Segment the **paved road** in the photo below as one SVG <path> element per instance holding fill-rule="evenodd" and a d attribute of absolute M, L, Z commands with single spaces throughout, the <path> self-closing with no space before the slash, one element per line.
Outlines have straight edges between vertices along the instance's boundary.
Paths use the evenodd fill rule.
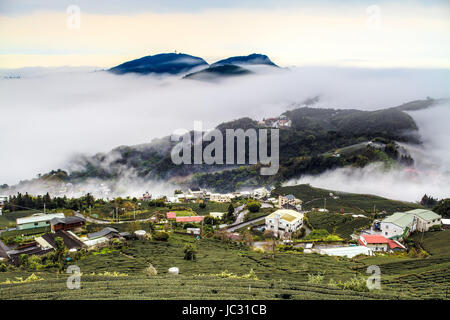
<path fill-rule="evenodd" d="M 248 210 L 244 210 L 240 212 L 237 217 L 234 223 L 230 224 L 232 225 L 236 225 L 241 223 L 244 222 L 245 215 L 249 212 Z"/>
<path fill-rule="evenodd" d="M 0 257 L 4 258 L 8 258 L 8 254 L 6 253 L 11 249 L 7 246 L 0 240 Z"/>
<path fill-rule="evenodd" d="M 229 225 L 234 225 L 238 223 L 240 223 L 236 221 L 240 221 L 242 222 L 245 215 L 245 213 L 241 211 L 244 209 L 245 205 L 241 205 L 241 206 L 235 208 L 233 213 L 236 218 L 235 222 L 234 222 Z"/>
<path fill-rule="evenodd" d="M 269 215 L 265 215 L 249 221 L 242 223 L 241 223 L 237 225 L 233 225 L 226 230 L 229 232 L 234 232 L 236 230 L 249 225 L 257 221 L 264 219 L 264 218 Z"/>

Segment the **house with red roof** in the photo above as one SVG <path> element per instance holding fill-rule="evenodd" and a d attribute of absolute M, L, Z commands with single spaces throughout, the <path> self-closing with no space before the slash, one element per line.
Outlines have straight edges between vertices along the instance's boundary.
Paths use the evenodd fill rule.
<path fill-rule="evenodd" d="M 359 242 L 362 245 L 370 248 L 374 251 L 385 251 L 383 252 L 392 251 L 405 250 L 406 248 L 399 242 L 394 240 L 388 239 L 382 235 L 360 235 Z"/>
<path fill-rule="evenodd" d="M 176 212 L 167 212 L 166 217 L 167 215 L 167 219 L 176 219 Z"/>
<path fill-rule="evenodd" d="M 176 222 L 185 222 L 183 223 L 192 222 L 202 222 L 204 218 L 204 216 L 183 216 L 181 217 L 176 217 Z"/>

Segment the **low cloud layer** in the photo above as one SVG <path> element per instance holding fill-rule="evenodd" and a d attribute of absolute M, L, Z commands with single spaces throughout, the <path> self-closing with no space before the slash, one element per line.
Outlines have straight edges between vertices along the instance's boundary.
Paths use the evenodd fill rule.
<path fill-rule="evenodd" d="M 74 154 L 106 152 L 120 145 L 132 145 L 150 142 L 154 138 L 170 135 L 177 128 L 192 129 L 194 121 L 203 121 L 205 129 L 213 127 L 222 122 L 248 116 L 257 119 L 277 115 L 291 108 L 293 104 L 319 94 L 322 98 L 317 107 L 352 108 L 371 110 L 394 106 L 415 99 L 422 99 L 428 96 L 439 98 L 446 97 L 449 91 L 450 70 L 415 70 L 327 68 L 309 67 L 275 71 L 257 69 L 258 75 L 230 79 L 216 83 L 182 80 L 178 77 L 160 77 L 128 75 L 118 76 L 101 71 L 97 72 L 74 68 L 45 69 L 39 68 L 1 71 L 0 88 L 0 142 L 2 149 L 0 160 L 0 183 L 12 184 L 58 168 L 66 169 L 68 161 Z M 448 168 L 448 149 L 444 150 L 448 132 L 436 132 L 434 121 L 445 119 L 437 108 L 435 112 L 423 111 L 411 113 L 416 119 L 431 152 L 441 145 L 443 150 L 435 155 L 440 166 Z M 367 193 L 383 193 L 383 187 L 377 188 L 375 183 L 367 183 Z M 413 200 L 418 192 L 413 191 L 414 196 L 397 194 L 403 198 Z M 338 189 L 348 190 L 345 182 Z M 10 76 L 21 78 L 3 78 Z"/>

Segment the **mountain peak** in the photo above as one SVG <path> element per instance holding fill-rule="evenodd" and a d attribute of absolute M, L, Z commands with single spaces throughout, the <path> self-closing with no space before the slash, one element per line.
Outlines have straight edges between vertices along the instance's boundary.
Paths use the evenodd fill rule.
<path fill-rule="evenodd" d="M 129 61 L 112 68 L 108 71 L 117 74 L 135 73 L 142 74 L 174 74 L 172 75 L 188 72 L 197 67 L 202 66 L 208 66 L 208 63 L 204 59 L 190 55 L 181 53 L 162 53 L 160 54 L 152 55 Z"/>
<path fill-rule="evenodd" d="M 238 65 L 266 65 L 275 67 L 279 67 L 274 63 L 273 63 L 267 55 L 253 53 L 249 55 L 245 56 L 235 56 L 224 59 L 216 62 L 211 65 L 212 67 L 215 66 L 231 64 Z"/>

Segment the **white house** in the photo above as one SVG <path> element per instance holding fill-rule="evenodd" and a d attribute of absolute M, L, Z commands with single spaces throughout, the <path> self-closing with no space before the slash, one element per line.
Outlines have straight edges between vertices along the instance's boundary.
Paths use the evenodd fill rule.
<path fill-rule="evenodd" d="M 210 212 L 209 215 L 214 218 L 218 218 L 221 219 L 223 217 L 224 213 L 225 212 Z"/>
<path fill-rule="evenodd" d="M 210 196 L 210 201 L 218 202 L 223 203 L 227 202 L 231 202 L 234 197 L 232 194 L 227 194 L 211 193 Z"/>
<path fill-rule="evenodd" d="M 197 188 L 192 188 L 188 190 L 189 195 L 190 195 L 196 198 L 201 199 L 199 198 L 204 198 L 206 193 L 205 190 L 199 189 L 201 188 L 195 187 Z"/>
<path fill-rule="evenodd" d="M 168 197 L 166 199 L 167 203 L 180 203 L 180 201 L 179 197 L 173 196 Z"/>
<path fill-rule="evenodd" d="M 243 198 L 247 198 L 251 197 L 252 193 L 249 191 L 241 191 L 239 196 Z"/>
<path fill-rule="evenodd" d="M 16 225 L 18 230 L 22 230 L 35 228 L 46 227 L 50 227 L 51 224 L 50 221 L 55 218 L 65 218 L 65 215 L 63 213 L 47 214 L 39 213 L 41 214 L 35 214 L 31 216 L 22 218 L 17 218 L 16 221 Z"/>
<path fill-rule="evenodd" d="M 383 219 L 380 223 L 380 228 L 384 237 L 389 238 L 398 238 L 409 235 L 412 232 L 416 231 L 416 230 L 421 232 L 428 231 L 430 227 L 437 225 L 441 225 L 441 216 L 429 210 L 420 209 L 416 209 L 405 212 L 397 212 L 390 216 Z"/>
<path fill-rule="evenodd" d="M 412 210 L 405 212 L 408 214 L 415 214 L 413 215 L 417 217 L 417 230 L 421 232 L 423 232 L 428 231 L 431 227 L 435 226 L 439 226 L 443 223 L 441 221 L 442 217 L 434 212 L 430 210 L 420 209 L 414 209 L 416 210 Z"/>
<path fill-rule="evenodd" d="M 0 195 L 0 206 L 3 205 L 4 205 L 4 203 L 8 200 L 8 196 Z"/>
<path fill-rule="evenodd" d="M 268 196 L 269 192 L 266 188 L 262 187 L 262 188 L 255 189 L 252 194 L 253 197 L 257 199 L 261 199 L 267 196 Z"/>
<path fill-rule="evenodd" d="M 300 213 L 294 210 L 284 209 L 280 209 L 267 216 L 265 219 L 266 230 L 269 230 L 273 232 L 275 236 L 279 237 L 283 237 L 290 233 L 294 232 L 302 226 L 303 222 L 303 213 Z"/>
<path fill-rule="evenodd" d="M 8 199 L 8 197 L 6 196 L 0 195 L 0 216 L 2 215 L 2 211 L 4 204 Z"/>
<path fill-rule="evenodd" d="M 188 234 L 190 234 L 199 235 L 200 233 L 200 228 L 188 228 L 186 229 Z"/>
<path fill-rule="evenodd" d="M 285 196 L 280 195 L 278 199 L 278 205 L 280 208 L 287 204 L 294 206 L 300 205 L 300 209 L 301 207 L 302 202 L 301 200 L 296 198 L 294 195 L 290 194 Z"/>

